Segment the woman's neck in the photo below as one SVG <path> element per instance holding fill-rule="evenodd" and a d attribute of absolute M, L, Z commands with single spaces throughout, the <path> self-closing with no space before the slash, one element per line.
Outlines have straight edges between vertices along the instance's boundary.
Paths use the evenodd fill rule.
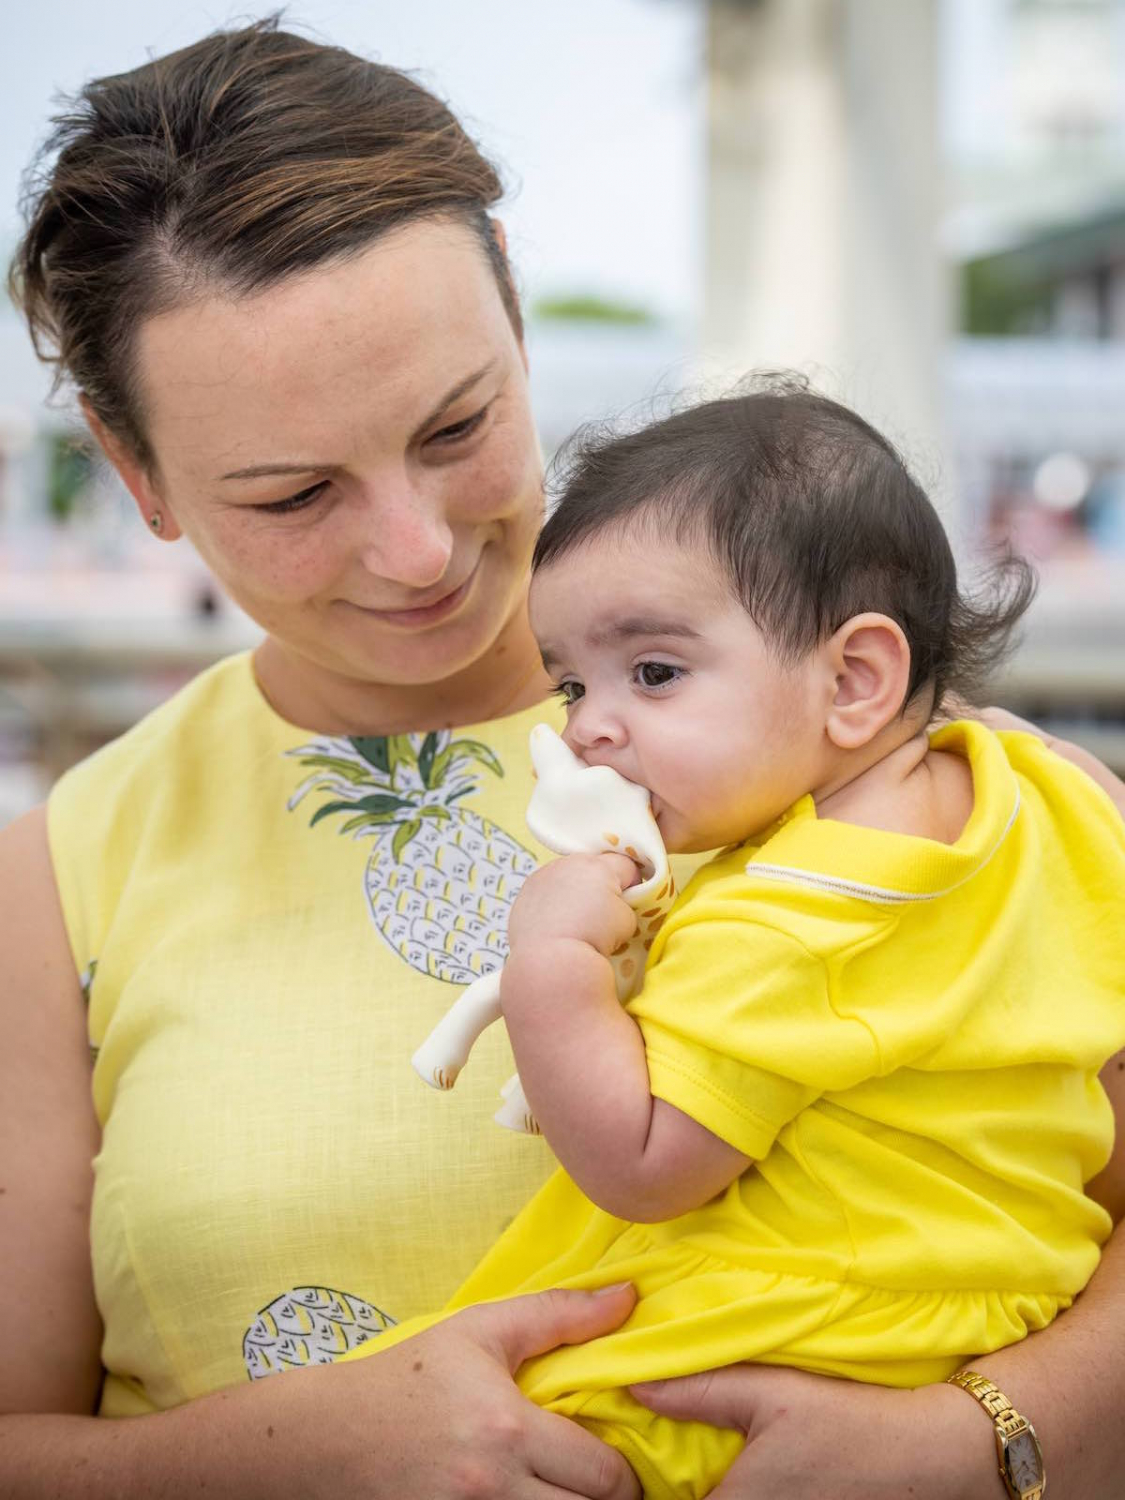
<path fill-rule="evenodd" d="M 275 637 L 268 637 L 255 652 L 255 671 L 259 687 L 275 712 L 292 724 L 316 733 L 373 735 L 435 730 L 492 720 L 540 703 L 550 693 L 550 682 L 543 668 L 524 605 L 512 616 L 482 656 L 455 675 L 433 684 L 399 684 L 363 680 L 329 670 L 291 650 Z"/>

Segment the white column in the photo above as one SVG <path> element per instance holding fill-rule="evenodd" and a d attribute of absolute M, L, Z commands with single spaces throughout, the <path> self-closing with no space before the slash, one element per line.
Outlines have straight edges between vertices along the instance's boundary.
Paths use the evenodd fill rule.
<path fill-rule="evenodd" d="M 937 0 L 709 0 L 709 164 L 703 357 L 705 370 L 725 380 L 754 368 L 796 368 L 810 375 L 818 387 L 858 408 L 904 448 L 927 484 L 943 464 L 941 368 L 951 303 L 938 244 L 940 201 L 937 88 Z"/>

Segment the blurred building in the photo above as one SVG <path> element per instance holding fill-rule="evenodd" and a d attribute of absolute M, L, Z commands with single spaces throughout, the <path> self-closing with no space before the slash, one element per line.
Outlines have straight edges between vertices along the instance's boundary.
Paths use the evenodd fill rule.
<path fill-rule="evenodd" d="M 696 0 L 704 9 L 705 188 L 701 198 L 702 278 L 699 327 L 671 324 L 578 290 L 530 312 L 528 338 L 535 412 L 548 456 L 579 423 L 613 414 L 639 420 L 680 389 L 706 393 L 753 368 L 797 368 L 889 430 L 941 505 L 961 556 L 970 562 L 983 542 L 1008 537 L 1040 563 L 1044 583 L 1021 650 L 996 692 L 1012 705 L 1081 739 L 1125 772 L 1125 0 Z M 253 626 L 220 600 L 188 548 L 159 546 L 137 526 L 128 498 L 82 444 L 73 411 L 43 405 L 47 383 L 14 313 L 0 303 L 0 823 L 70 759 L 126 725 L 205 662 L 254 638 Z"/>

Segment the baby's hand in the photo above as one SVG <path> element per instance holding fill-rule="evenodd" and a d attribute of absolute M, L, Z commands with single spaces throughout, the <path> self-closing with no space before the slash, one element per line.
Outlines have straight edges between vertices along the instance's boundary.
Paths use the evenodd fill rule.
<path fill-rule="evenodd" d="M 585 942 L 607 957 L 632 936 L 636 928 L 636 915 L 621 893 L 639 879 L 638 869 L 628 857 L 614 853 L 564 855 L 537 870 L 525 882 L 513 906 L 509 920 L 509 947 L 513 954 L 518 948 L 530 952 L 554 939 L 563 938 Z"/>

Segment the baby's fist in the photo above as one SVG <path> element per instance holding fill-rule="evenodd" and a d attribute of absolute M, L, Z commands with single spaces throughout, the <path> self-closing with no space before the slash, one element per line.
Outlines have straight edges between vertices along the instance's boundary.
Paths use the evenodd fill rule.
<path fill-rule="evenodd" d="M 525 882 L 513 906 L 509 921 L 509 946 L 513 952 L 519 947 L 533 947 L 561 938 L 585 942 L 607 957 L 634 934 L 637 917 L 621 893 L 638 879 L 637 867 L 626 856 L 614 853 L 565 855 L 536 870 Z"/>

